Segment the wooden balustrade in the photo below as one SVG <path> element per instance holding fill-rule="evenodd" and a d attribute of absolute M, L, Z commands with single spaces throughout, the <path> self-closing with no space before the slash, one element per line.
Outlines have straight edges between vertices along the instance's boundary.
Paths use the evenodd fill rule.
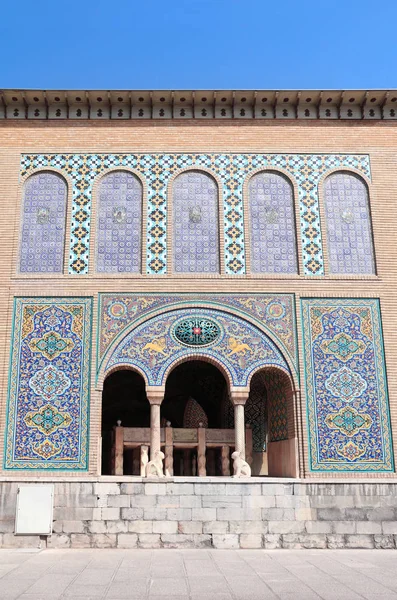
<path fill-rule="evenodd" d="M 223 476 L 230 476 L 230 452 L 235 449 L 235 436 L 234 429 L 180 428 L 174 428 L 167 426 L 160 429 L 160 443 L 165 455 L 164 467 L 166 476 L 174 476 L 174 450 L 185 450 L 184 461 L 184 472 L 188 471 L 192 463 L 192 450 L 197 451 L 196 470 L 198 476 L 203 477 L 207 475 L 207 458 L 214 462 L 214 455 L 207 456 L 207 449 L 221 449 L 221 471 Z M 118 426 L 114 428 L 112 458 L 112 475 L 124 475 L 124 450 L 129 449 L 139 450 L 139 454 L 134 454 L 134 464 L 137 465 L 137 456 L 140 456 L 140 475 L 144 477 L 148 456 L 148 452 L 150 445 L 150 428 L 134 428 Z M 247 427 L 245 433 L 245 451 L 247 462 L 252 465 L 252 428 Z"/>

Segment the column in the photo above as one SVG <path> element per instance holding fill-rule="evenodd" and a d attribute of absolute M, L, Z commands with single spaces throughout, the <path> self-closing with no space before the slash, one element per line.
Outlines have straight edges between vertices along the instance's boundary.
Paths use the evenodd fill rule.
<path fill-rule="evenodd" d="M 234 416 L 235 438 L 235 451 L 239 452 L 242 459 L 245 459 L 245 425 L 244 406 L 248 398 L 249 390 L 236 390 L 231 392 L 231 400 L 234 406 Z"/>
<path fill-rule="evenodd" d="M 164 396 L 164 392 L 163 388 L 157 389 L 152 387 L 146 389 L 147 397 L 150 404 L 150 462 L 155 461 L 159 461 L 159 454 L 161 450 L 161 439 L 160 416 L 160 407 Z M 161 463 L 161 474 L 163 471 L 162 458 L 159 464 L 159 468 Z"/>

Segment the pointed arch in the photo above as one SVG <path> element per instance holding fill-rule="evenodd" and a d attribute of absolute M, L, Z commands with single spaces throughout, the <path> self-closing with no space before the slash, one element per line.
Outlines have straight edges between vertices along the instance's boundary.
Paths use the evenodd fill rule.
<path fill-rule="evenodd" d="M 248 186 L 251 257 L 251 273 L 294 274 L 298 273 L 298 264 L 294 199 L 293 185 L 285 175 L 274 171 L 263 171 L 251 176 Z"/>
<path fill-rule="evenodd" d="M 98 186 L 97 232 L 96 233 L 96 271 L 103 273 L 140 273 L 142 268 L 142 206 L 143 190 L 141 181 L 131 172 L 124 170 L 114 170 L 102 177 Z"/>
<path fill-rule="evenodd" d="M 329 269 L 330 274 L 348 274 L 357 275 L 364 274 L 376 274 L 371 217 L 370 211 L 368 187 L 363 178 L 353 172 L 339 171 L 331 174 L 324 180 L 324 201 Z"/>
<path fill-rule="evenodd" d="M 214 178 L 204 171 L 191 170 L 182 173 L 175 178 L 172 189 L 173 225 L 173 270 L 175 274 L 194 273 L 220 273 L 219 224 L 219 193 L 218 186 Z"/>
<path fill-rule="evenodd" d="M 20 273 L 63 273 L 67 204 L 67 183 L 61 175 L 51 171 L 41 171 L 30 176 L 24 183 L 23 200 L 23 208 L 20 249 L 19 268 Z"/>

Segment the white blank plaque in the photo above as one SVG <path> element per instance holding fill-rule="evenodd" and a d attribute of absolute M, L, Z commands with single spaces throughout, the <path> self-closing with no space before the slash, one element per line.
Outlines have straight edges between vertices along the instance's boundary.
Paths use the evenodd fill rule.
<path fill-rule="evenodd" d="M 20 485 L 18 489 L 17 498 L 15 532 L 16 535 L 51 535 L 52 531 L 53 509 L 54 486 L 52 484 L 32 485 Z"/>

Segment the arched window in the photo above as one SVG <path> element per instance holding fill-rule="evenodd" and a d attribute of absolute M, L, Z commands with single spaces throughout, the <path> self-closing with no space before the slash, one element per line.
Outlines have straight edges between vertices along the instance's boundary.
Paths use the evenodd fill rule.
<path fill-rule="evenodd" d="M 251 237 L 251 272 L 256 273 L 298 273 L 293 190 L 291 183 L 282 175 L 271 172 L 263 172 L 253 176 L 249 183 L 249 202 Z"/>
<path fill-rule="evenodd" d="M 174 272 L 179 273 L 220 273 L 219 258 L 218 189 L 213 177 L 201 172 L 190 171 L 181 174 L 175 179 L 173 187 L 173 216 L 174 246 Z"/>
<path fill-rule="evenodd" d="M 21 241 L 20 260 L 20 273 L 63 273 L 66 215 L 67 197 L 67 186 L 65 180 L 58 174 L 51 172 L 40 172 L 29 177 L 25 184 L 24 193 Z"/>
<path fill-rule="evenodd" d="M 330 274 L 375 274 L 375 265 L 373 247 L 371 222 L 367 187 L 361 178 L 351 173 L 340 172 L 331 175 L 325 180 L 324 189 L 325 208 L 329 264 Z"/>
<path fill-rule="evenodd" d="M 98 196 L 97 243 L 97 271 L 108 273 L 139 273 L 141 269 L 142 217 L 142 185 L 138 178 L 126 171 L 114 171 L 103 177 L 100 182 Z"/>

